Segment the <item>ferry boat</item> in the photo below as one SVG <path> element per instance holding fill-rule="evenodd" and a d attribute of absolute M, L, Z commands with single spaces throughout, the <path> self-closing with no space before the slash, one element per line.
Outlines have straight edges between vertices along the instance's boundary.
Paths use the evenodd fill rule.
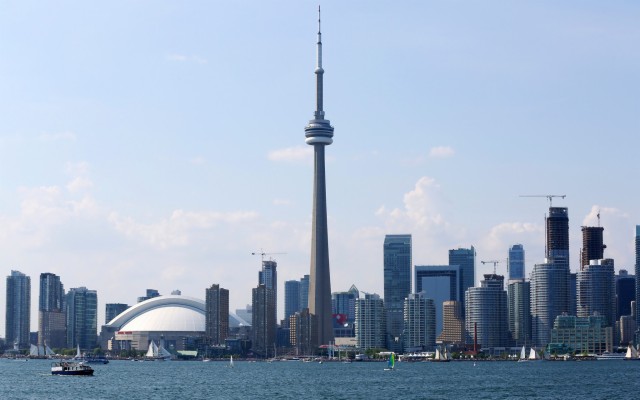
<path fill-rule="evenodd" d="M 615 353 L 605 352 L 600 355 L 597 355 L 596 358 L 598 360 L 624 360 L 625 358 L 625 353 Z"/>
<path fill-rule="evenodd" d="M 51 365 L 51 374 L 54 375 L 93 375 L 94 370 L 89 366 L 82 363 L 79 363 L 64 361 L 60 362 L 53 362 Z"/>

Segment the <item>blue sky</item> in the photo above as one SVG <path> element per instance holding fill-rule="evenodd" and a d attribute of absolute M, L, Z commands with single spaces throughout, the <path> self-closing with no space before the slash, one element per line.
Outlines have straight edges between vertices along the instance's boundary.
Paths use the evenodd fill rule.
<path fill-rule="evenodd" d="M 152 1 L 79 2 L 1 1 L 0 28 L 0 260 L 7 276 L 13 268 L 32 276 L 32 330 L 37 327 L 38 278 L 41 271 L 59 274 L 66 288 L 84 286 L 98 291 L 101 324 L 106 301 L 132 304 L 147 288 L 204 298 L 204 289 L 215 282 L 230 290 L 232 310 L 248 304 L 261 262 L 252 252 L 278 252 L 280 318 L 282 314 L 284 280 L 301 278 L 309 269 L 312 167 L 310 146 L 305 146 L 303 128 L 313 113 L 317 3 L 293 0 L 272 2 Z M 352 283 L 364 291 L 382 293 L 382 245 L 385 234 L 412 233 L 414 264 L 446 264 L 448 249 L 475 245 L 479 260 L 506 259 L 508 246 L 518 242 L 525 246 L 527 272 L 544 257 L 544 216 L 549 204 L 544 198 L 520 198 L 524 194 L 567 194 L 553 204 L 569 207 L 572 269 L 578 269 L 581 225 L 595 225 L 599 209 L 605 229 L 606 255 L 616 260 L 616 268 L 633 269 L 634 226 L 640 223 L 637 158 L 640 98 L 640 4 L 629 1 L 528 1 L 512 2 L 460 1 L 351 2 L 322 1 L 326 114 L 335 128 L 334 144 L 327 149 L 327 168 L 332 290 L 347 290 Z M 478 263 L 476 280 L 493 268 Z"/>

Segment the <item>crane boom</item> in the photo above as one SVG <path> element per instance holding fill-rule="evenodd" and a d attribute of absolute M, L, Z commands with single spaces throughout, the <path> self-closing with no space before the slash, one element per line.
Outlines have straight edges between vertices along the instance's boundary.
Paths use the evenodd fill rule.
<path fill-rule="evenodd" d="M 486 261 L 481 261 L 482 264 L 493 264 L 494 268 L 494 275 L 496 275 L 496 267 L 499 262 L 500 264 L 500 261 L 498 260 L 490 260 Z"/>
<path fill-rule="evenodd" d="M 549 206 L 552 207 L 552 199 L 556 197 L 564 199 L 567 196 L 565 195 L 521 195 L 518 197 L 544 197 L 548 199 L 549 201 Z"/>

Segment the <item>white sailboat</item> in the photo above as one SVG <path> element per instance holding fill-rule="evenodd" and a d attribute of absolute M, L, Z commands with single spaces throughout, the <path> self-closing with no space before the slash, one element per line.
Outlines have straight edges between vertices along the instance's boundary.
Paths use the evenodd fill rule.
<path fill-rule="evenodd" d="M 533 347 L 532 347 L 529 354 L 528 360 L 531 361 L 536 361 L 541 360 L 541 359 L 538 354 Z"/>
<path fill-rule="evenodd" d="M 523 362 L 528 361 L 526 351 L 525 345 L 524 347 L 523 345 L 520 354 L 520 356 L 518 360 L 518 362 Z"/>
<path fill-rule="evenodd" d="M 230 368 L 234 368 L 233 356 L 231 354 L 230 359 L 229 366 Z"/>
<path fill-rule="evenodd" d="M 629 344 L 624 360 L 638 360 L 638 352 L 635 347 L 631 344 Z"/>

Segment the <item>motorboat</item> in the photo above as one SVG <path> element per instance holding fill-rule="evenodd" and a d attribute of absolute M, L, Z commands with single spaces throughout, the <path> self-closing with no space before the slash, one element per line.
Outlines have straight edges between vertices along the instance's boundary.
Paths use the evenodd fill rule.
<path fill-rule="evenodd" d="M 53 362 L 51 365 L 51 374 L 54 375 L 85 375 L 83 376 L 93 375 L 94 371 L 93 368 L 85 364 L 67 361 L 63 361 L 59 362 Z"/>

